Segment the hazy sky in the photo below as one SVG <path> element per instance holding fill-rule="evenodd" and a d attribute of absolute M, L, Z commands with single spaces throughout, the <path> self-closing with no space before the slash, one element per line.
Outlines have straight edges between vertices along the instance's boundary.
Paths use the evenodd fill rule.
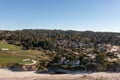
<path fill-rule="evenodd" d="M 105 31 L 120 32 L 120 0 L 0 0 L 0 30 L 11 29 L 9 30 L 24 29 L 55 29 L 72 30 L 76 30 L 83 31 L 87 30 L 98 31 Z"/>

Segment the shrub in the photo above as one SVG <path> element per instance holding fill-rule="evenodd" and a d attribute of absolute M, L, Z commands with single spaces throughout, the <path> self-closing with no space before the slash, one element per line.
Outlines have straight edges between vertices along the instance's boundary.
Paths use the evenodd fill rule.
<path fill-rule="evenodd" d="M 16 63 L 8 63 L 7 65 L 8 69 L 12 70 L 13 71 L 19 71 L 23 70 L 23 65 Z"/>

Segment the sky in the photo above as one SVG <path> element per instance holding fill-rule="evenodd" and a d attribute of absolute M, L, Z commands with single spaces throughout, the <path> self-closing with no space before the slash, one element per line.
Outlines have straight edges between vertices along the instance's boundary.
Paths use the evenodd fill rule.
<path fill-rule="evenodd" d="M 31 29 L 51 29 L 70 30 L 85 31 L 89 30 L 94 31 L 120 32 L 120 0 L 0 0 L 0 30 L 12 30 Z"/>

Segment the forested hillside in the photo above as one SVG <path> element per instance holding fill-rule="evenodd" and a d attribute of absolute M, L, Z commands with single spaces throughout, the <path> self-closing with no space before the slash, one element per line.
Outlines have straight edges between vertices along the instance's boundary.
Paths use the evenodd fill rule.
<path fill-rule="evenodd" d="M 58 48 L 63 49 L 68 48 L 72 49 L 73 48 L 80 48 L 78 47 L 83 46 L 87 47 L 89 46 L 92 45 L 101 44 L 105 44 L 120 45 L 120 33 L 101 32 L 97 32 L 87 31 L 83 32 L 77 31 L 70 31 L 54 30 L 18 30 L 16 31 L 0 31 L 0 40 L 5 40 L 9 42 L 9 43 L 22 45 L 25 49 L 35 49 L 39 48 L 51 50 Z M 89 45 L 87 46 L 84 45 Z"/>
<path fill-rule="evenodd" d="M 25 30 L 7 31 L 0 31 L 0 40 L 3 41 L 3 40 L 8 42 L 8 44 L 13 44 L 17 46 L 21 46 L 23 50 L 45 50 L 54 51 L 57 53 L 55 57 L 51 62 L 47 63 L 45 67 L 46 67 L 51 71 L 59 71 L 60 69 L 67 70 L 79 70 L 98 71 L 120 71 L 120 33 L 105 32 L 101 32 L 83 31 L 74 31 L 70 30 L 66 31 L 60 30 L 36 30 L 28 29 L 30 30 Z M 41 69 L 41 66 L 39 66 L 39 69 Z M 40 64 L 43 65 L 45 64 Z M 46 63 L 45 61 L 44 63 Z"/>

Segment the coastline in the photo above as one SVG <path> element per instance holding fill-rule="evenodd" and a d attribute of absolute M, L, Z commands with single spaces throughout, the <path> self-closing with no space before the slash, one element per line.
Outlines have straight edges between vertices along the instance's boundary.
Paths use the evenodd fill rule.
<path fill-rule="evenodd" d="M 19 71 L 21 72 L 17 71 L 19 72 L 13 71 L 11 71 L 7 69 L 0 69 L 0 80 L 120 80 L 120 73 L 115 73 L 101 72 L 87 73 L 83 73 L 79 74 L 81 73 L 77 74 L 38 74 L 34 72 L 36 71 Z"/>

